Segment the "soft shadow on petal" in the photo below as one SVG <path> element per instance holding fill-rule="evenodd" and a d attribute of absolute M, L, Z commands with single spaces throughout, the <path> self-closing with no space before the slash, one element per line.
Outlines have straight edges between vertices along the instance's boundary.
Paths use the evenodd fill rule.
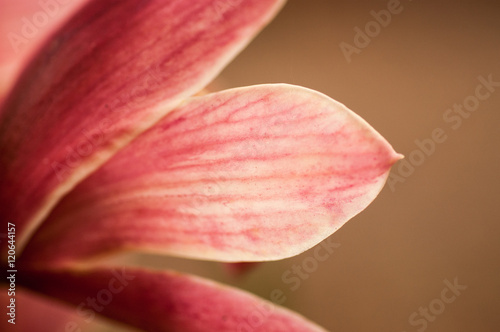
<path fill-rule="evenodd" d="M 221 3 L 210 0 L 187 1 L 181 0 L 162 1 L 158 0 L 94 0 L 82 10 L 48 42 L 24 73 L 2 108 L 0 115 L 0 173 L 2 185 L 0 193 L 0 215 L 3 221 L 17 223 L 18 253 L 32 233 L 61 197 L 140 133 L 151 126 L 185 98 L 197 92 L 217 75 L 220 71 L 276 13 L 284 1 L 253 0 Z"/>
<path fill-rule="evenodd" d="M 81 271 L 65 271 L 43 272 L 31 271 L 23 276 L 22 282 L 34 290 L 47 294 L 76 306 L 80 305 L 79 311 L 88 315 L 97 312 L 106 317 L 149 331 L 182 332 L 232 332 L 236 331 L 269 332 L 326 332 L 325 330 L 295 313 L 242 291 L 200 278 L 169 271 L 156 272 L 140 269 L 129 269 L 108 267 Z M 279 295 L 275 300 L 280 301 Z"/>
<path fill-rule="evenodd" d="M 234 262 L 280 259 L 298 254 L 310 248 L 331 234 L 370 203 L 383 187 L 391 165 L 400 158 L 385 139 L 363 120 L 343 105 L 320 93 L 296 86 L 281 84 L 255 86 L 229 90 L 192 99 L 161 120 L 157 125 L 139 137 L 83 182 L 62 200 L 33 239 L 25 252 L 34 263 L 50 259 L 51 264 L 62 264 L 123 250 L 138 250 L 194 258 Z"/>

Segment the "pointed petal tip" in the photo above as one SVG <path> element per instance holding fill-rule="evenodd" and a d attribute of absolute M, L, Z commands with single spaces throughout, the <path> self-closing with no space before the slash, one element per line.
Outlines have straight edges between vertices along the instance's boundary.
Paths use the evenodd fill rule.
<path fill-rule="evenodd" d="M 406 157 L 402 154 L 394 152 L 394 155 L 392 159 L 392 165 L 399 161 L 400 160 L 404 159 Z"/>

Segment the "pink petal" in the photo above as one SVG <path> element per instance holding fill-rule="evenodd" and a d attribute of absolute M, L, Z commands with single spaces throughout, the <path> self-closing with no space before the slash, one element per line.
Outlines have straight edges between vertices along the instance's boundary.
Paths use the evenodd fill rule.
<path fill-rule="evenodd" d="M 5 103 L 0 114 L 0 170 L 2 185 L 0 193 L 0 216 L 17 224 L 18 246 L 22 246 L 55 204 L 78 183 L 139 134 L 157 121 L 185 98 L 198 91 L 219 73 L 222 69 L 272 17 L 282 4 L 282 0 L 250 0 L 242 2 L 215 2 L 211 0 L 186 1 L 182 0 L 117 0 L 111 1 L 93 1 L 55 35 L 25 72 Z"/>
<path fill-rule="evenodd" d="M 80 7 L 90 0 L 73 0 L 69 1 L 49 0 L 0 0 L 0 34 L 3 38 L 0 38 L 0 105 L 5 93 L 12 87 L 15 78 L 31 58 L 39 47 L 43 44 L 52 33 L 57 29 Z"/>
<path fill-rule="evenodd" d="M 74 308 L 67 306 L 63 306 L 56 302 L 52 299 L 48 300 L 44 297 L 43 298 L 32 292 L 17 286 L 12 297 L 8 295 L 9 289 L 5 287 L 0 288 L 0 302 L 4 311 L 0 324 L 0 331 L 16 331 L 51 332 L 64 332 L 71 331 L 71 326 L 87 325 L 86 323 L 82 324 L 83 318 L 78 316 Z M 11 315 L 11 309 L 13 309 L 15 315 Z M 11 299 L 14 299 L 13 305 Z"/>
<path fill-rule="evenodd" d="M 57 298 L 79 307 L 79 311 L 85 320 L 97 313 L 112 319 L 149 331 L 184 332 L 284 332 L 325 332 L 325 330 L 290 311 L 258 298 L 248 293 L 193 276 L 189 276 L 170 271 L 154 272 L 137 269 L 124 269 L 100 268 L 100 269 L 80 271 L 35 272 L 23 275 L 27 279 L 21 280 L 32 289 Z M 283 301 L 285 294 L 273 292 L 272 298 L 278 301 Z"/>
<path fill-rule="evenodd" d="M 280 259 L 298 254 L 313 246 L 331 234 L 370 203 L 383 187 L 391 165 L 400 158 L 383 138 L 363 120 L 341 104 L 315 91 L 288 85 L 263 85 L 225 91 L 192 99 L 160 121 L 157 125 L 134 141 L 78 186 L 59 204 L 26 250 L 39 259 L 50 259 L 52 263 L 92 257 L 119 250 L 132 249 L 188 257 L 233 262 Z"/>

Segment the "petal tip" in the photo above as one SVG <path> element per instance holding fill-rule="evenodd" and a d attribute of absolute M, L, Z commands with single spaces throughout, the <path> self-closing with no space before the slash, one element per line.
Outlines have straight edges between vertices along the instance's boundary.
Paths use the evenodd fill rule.
<path fill-rule="evenodd" d="M 404 155 L 396 152 L 393 152 L 393 155 L 391 159 L 391 165 L 393 165 L 400 160 L 404 159 L 405 157 Z"/>

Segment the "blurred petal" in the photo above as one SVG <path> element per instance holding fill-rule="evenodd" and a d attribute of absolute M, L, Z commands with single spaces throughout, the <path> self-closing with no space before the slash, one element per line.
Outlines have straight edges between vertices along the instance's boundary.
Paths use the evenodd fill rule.
<path fill-rule="evenodd" d="M 196 277 L 168 271 L 157 272 L 135 269 L 102 269 L 79 271 L 36 272 L 25 274 L 23 282 L 33 289 L 55 297 L 79 307 L 79 311 L 86 317 L 96 313 L 148 331 L 183 332 L 243 332 L 247 331 L 258 332 L 327 332 L 295 313 L 258 298 L 248 293 Z M 282 294 L 277 300 L 282 299 Z"/>
<path fill-rule="evenodd" d="M 0 301 L 7 314 L 2 317 L 0 324 L 0 331 L 26 331 L 49 332 L 57 332 L 76 331 L 71 326 L 87 325 L 82 323 L 82 317 L 78 316 L 74 308 L 63 305 L 39 296 L 18 286 L 15 291 L 15 296 L 8 296 L 8 290 L 5 286 L 0 289 Z M 14 308 L 15 316 L 10 316 L 11 309 L 7 306 L 12 306 L 10 300 L 11 298 L 15 299 L 14 304 Z M 7 321 L 14 318 L 15 325 Z"/>
<path fill-rule="evenodd" d="M 235 89 L 191 99 L 129 145 L 73 190 L 56 208 L 33 239 L 26 251 L 41 261 L 51 258 L 51 263 L 62 263 L 115 251 L 131 249 L 195 258 L 235 262 L 279 259 L 299 254 L 327 237 L 367 206 L 382 189 L 391 166 L 399 157 L 385 139 L 358 116 L 339 103 L 320 93 L 307 89 L 283 84 L 258 86 Z"/>
<path fill-rule="evenodd" d="M 238 277 L 244 275 L 248 273 L 257 267 L 257 266 L 262 263 L 256 262 L 239 262 L 235 263 L 224 263 L 224 266 L 229 273 L 233 275 Z"/>
<path fill-rule="evenodd" d="M 26 70 L 5 103 L 0 115 L 0 170 L 2 185 L 0 193 L 0 217 L 17 224 L 18 246 L 22 246 L 55 204 L 80 181 L 100 166 L 117 151 L 179 104 L 182 99 L 198 91 L 220 72 L 223 68 L 276 13 L 283 1 L 279 0 L 250 0 L 242 2 L 219 2 L 211 0 L 186 1 L 182 0 L 116 0 L 102 1 L 94 0 L 55 35 Z"/>
<path fill-rule="evenodd" d="M 14 83 L 15 78 L 40 46 L 45 42 L 53 32 L 57 29 L 80 7 L 90 0 L 73 0 L 69 1 L 51 0 L 0 0 L 0 34 L 2 37 L 0 40 L 0 105 L 6 92 L 11 88 Z"/>

